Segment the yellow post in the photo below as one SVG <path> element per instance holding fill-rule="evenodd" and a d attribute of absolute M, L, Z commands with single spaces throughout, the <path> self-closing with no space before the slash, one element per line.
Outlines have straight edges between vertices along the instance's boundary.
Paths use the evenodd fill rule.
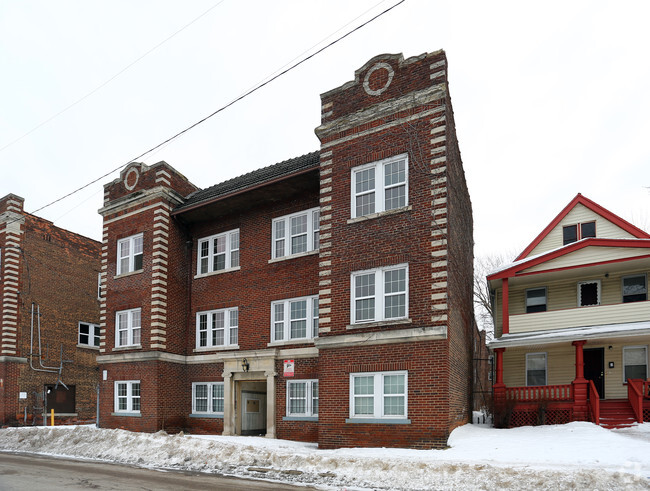
<path fill-rule="evenodd" d="M 54 409 L 51 409 L 51 426 L 54 426 Z"/>

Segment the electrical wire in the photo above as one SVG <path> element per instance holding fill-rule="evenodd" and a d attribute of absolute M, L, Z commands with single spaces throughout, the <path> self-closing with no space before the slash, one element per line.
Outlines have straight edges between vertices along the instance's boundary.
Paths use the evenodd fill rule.
<path fill-rule="evenodd" d="M 407 0 L 400 0 L 395 4 L 366 21 L 319 49 L 268 79 L 252 88 L 193 124 L 180 131 L 146 151 L 115 168 L 103 175 L 53 201 L 35 210 L 30 213 L 34 214 L 63 200 L 92 185 L 127 166 L 131 163 L 153 152 L 159 148 L 182 136 L 188 132 L 252 94 L 321 53 L 392 10 Z"/>

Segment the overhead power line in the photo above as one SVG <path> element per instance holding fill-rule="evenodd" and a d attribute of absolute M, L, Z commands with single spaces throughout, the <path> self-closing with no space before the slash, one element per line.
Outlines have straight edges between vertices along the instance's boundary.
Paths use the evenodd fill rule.
<path fill-rule="evenodd" d="M 366 21 L 307 56 L 286 68 L 270 78 L 252 88 L 193 124 L 187 127 L 146 151 L 82 186 L 51 202 L 33 211 L 32 215 L 59 202 L 79 192 L 127 166 L 131 163 L 138 160 L 152 152 L 178 138 L 247 97 L 326 50 L 374 21 L 392 10 L 407 0 L 400 0 L 395 4 L 379 13 Z"/>

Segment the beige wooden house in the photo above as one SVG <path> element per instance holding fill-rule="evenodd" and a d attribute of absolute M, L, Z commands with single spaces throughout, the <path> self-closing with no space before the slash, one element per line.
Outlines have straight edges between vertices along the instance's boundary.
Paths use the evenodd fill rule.
<path fill-rule="evenodd" d="M 492 293 L 495 317 L 495 338 L 489 347 L 495 351 L 496 365 L 494 396 L 502 411 L 509 411 L 509 426 L 544 423 L 561 423 L 573 420 L 588 420 L 611 427 L 642 421 L 648 386 L 648 347 L 650 343 L 650 303 L 648 299 L 648 273 L 650 269 L 650 235 L 585 197 L 579 193 L 514 261 L 491 273 L 487 278 Z M 644 419 L 650 419 L 649 405 Z"/>

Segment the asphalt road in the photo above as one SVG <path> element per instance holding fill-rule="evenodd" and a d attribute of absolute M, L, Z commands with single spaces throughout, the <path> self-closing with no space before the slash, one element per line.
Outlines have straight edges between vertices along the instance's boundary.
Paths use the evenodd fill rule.
<path fill-rule="evenodd" d="M 282 484 L 189 472 L 151 470 L 123 465 L 80 461 L 21 454 L 0 453 L 0 491 L 45 490 L 86 490 L 90 489 L 127 491 L 134 490 L 212 490 L 245 491 L 298 489 L 302 490 L 313 489 Z"/>

